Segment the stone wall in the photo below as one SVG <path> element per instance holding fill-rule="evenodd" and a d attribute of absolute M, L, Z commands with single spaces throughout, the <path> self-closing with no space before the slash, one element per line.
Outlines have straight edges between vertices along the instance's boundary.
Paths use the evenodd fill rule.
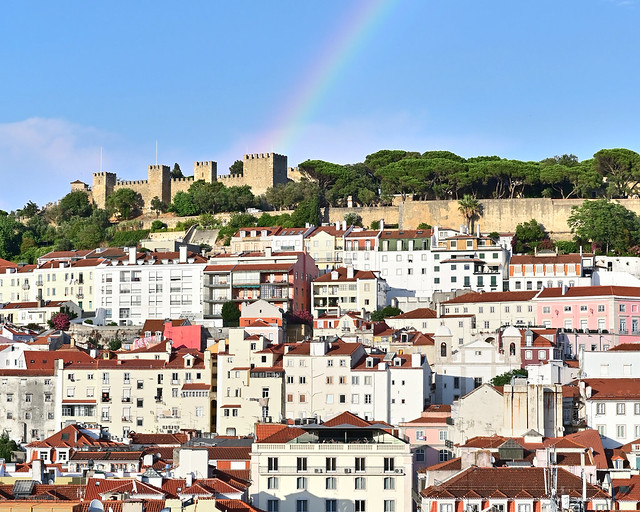
<path fill-rule="evenodd" d="M 69 330 L 70 337 L 73 343 L 83 346 L 88 343 L 89 338 L 94 339 L 101 346 L 107 346 L 109 342 L 115 339 L 125 340 L 129 340 L 135 337 L 138 337 L 141 330 L 141 326 L 100 326 L 77 324 L 71 323 Z"/>
<path fill-rule="evenodd" d="M 576 199 L 521 198 L 523 199 L 492 199 L 479 201 L 483 209 L 482 213 L 475 221 L 483 232 L 504 232 L 513 231 L 518 224 L 534 219 L 541 223 L 554 238 L 567 239 L 571 236 L 567 223 L 572 207 L 582 205 L 583 199 Z M 398 201 L 397 206 L 352 208 L 328 208 L 325 214 L 325 222 L 333 222 L 343 219 L 345 214 L 352 212 L 361 215 L 364 226 L 370 226 L 372 221 L 382 219 L 388 224 L 398 224 L 401 229 L 415 229 L 421 222 L 457 229 L 465 222 L 458 209 L 458 200 L 445 201 Z M 624 199 L 617 202 L 640 215 L 640 199 Z"/>

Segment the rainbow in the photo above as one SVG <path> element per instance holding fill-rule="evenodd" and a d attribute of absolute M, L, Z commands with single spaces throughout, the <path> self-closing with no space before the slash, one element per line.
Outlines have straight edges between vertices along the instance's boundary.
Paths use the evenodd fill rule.
<path fill-rule="evenodd" d="M 326 49 L 321 56 L 313 61 L 314 66 L 305 73 L 303 82 L 296 82 L 296 88 L 287 97 L 287 103 L 279 109 L 282 114 L 278 116 L 277 125 L 266 133 L 260 141 L 256 143 L 256 147 L 267 148 L 285 153 L 289 151 L 305 123 L 319 106 L 327 92 L 353 57 L 358 54 L 385 19 L 396 0 L 362 0 L 349 12 L 337 33 L 332 33 L 330 40 L 322 47 Z"/>

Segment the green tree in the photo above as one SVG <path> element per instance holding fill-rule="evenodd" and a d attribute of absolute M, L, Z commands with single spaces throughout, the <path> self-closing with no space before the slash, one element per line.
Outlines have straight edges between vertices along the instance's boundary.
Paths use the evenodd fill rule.
<path fill-rule="evenodd" d="M 195 215 L 199 212 L 193 201 L 193 197 L 187 192 L 179 191 L 174 195 L 173 201 L 169 207 L 169 210 L 175 213 L 179 216 L 190 216 Z"/>
<path fill-rule="evenodd" d="M 22 209 L 18 210 L 17 214 L 21 217 L 27 218 L 31 218 L 38 214 L 39 208 L 36 203 L 32 201 L 28 201 Z"/>
<path fill-rule="evenodd" d="M 607 180 L 607 196 L 612 197 L 623 198 L 636 191 L 637 187 L 640 182 L 640 155 L 634 151 L 622 148 L 614 149 L 603 149 L 594 154 L 594 163 L 596 171 Z"/>
<path fill-rule="evenodd" d="M 574 241 L 580 245 L 590 244 L 594 252 L 607 254 L 611 252 L 618 255 L 628 253 L 629 249 L 640 242 L 640 221 L 637 215 L 623 206 L 605 199 L 591 201 L 585 201 L 581 206 L 572 208 L 572 213 L 568 220 L 568 224 L 574 236 Z"/>
<path fill-rule="evenodd" d="M 93 208 L 89 200 L 87 193 L 81 190 L 77 190 L 69 193 L 61 199 L 56 209 L 55 220 L 59 223 L 69 219 L 75 216 L 84 217 L 88 217 L 91 213 Z"/>
<path fill-rule="evenodd" d="M 171 172 L 170 173 L 170 177 L 173 178 L 183 178 L 184 176 L 178 163 L 175 163 L 173 168 Z"/>
<path fill-rule="evenodd" d="M 398 307 L 387 306 L 371 313 L 370 317 L 372 321 L 381 321 L 389 317 L 396 316 L 402 314 L 402 312 Z"/>
<path fill-rule="evenodd" d="M 462 199 L 458 200 L 458 209 L 462 215 L 464 219 L 469 233 L 472 231 L 473 219 L 481 214 L 482 210 L 482 207 L 479 201 L 474 197 L 469 194 L 465 194 Z"/>
<path fill-rule="evenodd" d="M 515 234 L 512 240 L 512 246 L 514 253 L 532 253 L 540 244 L 544 240 L 549 238 L 543 226 L 534 219 L 528 221 L 516 226 Z"/>
<path fill-rule="evenodd" d="M 168 206 L 164 201 L 160 200 L 158 196 L 155 196 L 151 201 L 150 205 L 152 210 L 156 212 L 156 217 L 158 217 L 160 213 L 163 213 L 167 211 L 168 207 Z"/>
<path fill-rule="evenodd" d="M 319 202 L 317 197 L 312 197 L 302 201 L 298 206 L 291 216 L 291 219 L 295 227 L 304 227 L 307 223 L 315 226 L 319 226 Z"/>
<path fill-rule="evenodd" d="M 233 162 L 229 168 L 230 174 L 235 175 L 242 175 L 243 173 L 243 161 L 241 160 L 237 160 Z"/>
<path fill-rule="evenodd" d="M 513 377 L 528 377 L 528 372 L 524 369 L 516 369 L 496 376 L 490 381 L 493 386 L 503 386 L 511 383 Z"/>
<path fill-rule="evenodd" d="M 227 327 L 236 327 L 239 325 L 239 321 L 241 313 L 236 303 L 232 301 L 228 301 L 223 304 L 221 311 L 221 315 L 223 320 L 223 325 Z"/>
<path fill-rule="evenodd" d="M 142 198 L 140 194 L 129 188 L 121 188 L 107 196 L 105 205 L 110 214 L 115 214 L 119 220 L 126 220 L 132 218 L 135 213 L 140 211 L 142 207 Z"/>
<path fill-rule="evenodd" d="M 344 215 L 344 219 L 347 225 L 359 226 L 362 227 L 362 217 L 358 214 L 354 212 L 350 212 Z"/>
<path fill-rule="evenodd" d="M 119 350 L 122 346 L 122 340 L 118 338 L 113 338 L 115 339 L 110 340 L 109 345 L 108 343 L 109 350 L 114 351 L 115 351 Z"/>
<path fill-rule="evenodd" d="M 0 458 L 4 459 L 7 463 L 8 462 L 12 461 L 13 456 L 13 452 L 19 450 L 17 443 L 9 437 L 7 431 L 3 431 L 0 437 Z"/>
<path fill-rule="evenodd" d="M 157 232 L 162 230 L 166 228 L 166 224 L 159 220 L 154 220 L 151 225 L 151 232 Z"/>
<path fill-rule="evenodd" d="M 19 253 L 22 240 L 22 234 L 25 227 L 12 216 L 0 216 L 0 258 L 6 259 L 10 259 Z"/>

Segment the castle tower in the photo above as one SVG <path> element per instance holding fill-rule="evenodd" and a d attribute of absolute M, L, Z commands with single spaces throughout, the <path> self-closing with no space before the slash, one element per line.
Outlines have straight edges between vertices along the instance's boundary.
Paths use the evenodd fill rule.
<path fill-rule="evenodd" d="M 93 173 L 92 192 L 93 200 L 98 208 L 103 209 L 105 208 L 106 201 L 106 197 L 113 192 L 116 182 L 116 174 L 109 172 L 97 172 Z"/>
<path fill-rule="evenodd" d="M 217 162 L 213 161 L 206 161 L 202 162 L 194 162 L 194 181 L 203 180 L 208 183 L 212 183 L 217 180 Z"/>
<path fill-rule="evenodd" d="M 168 204 L 171 202 L 171 185 L 170 170 L 169 166 L 163 165 L 149 165 L 148 170 L 148 183 L 147 194 L 144 198 L 145 202 L 145 207 L 149 208 L 152 199 L 157 196 L 162 201 Z"/>
<path fill-rule="evenodd" d="M 244 182 L 251 186 L 253 194 L 257 196 L 265 193 L 267 189 L 281 183 L 286 184 L 288 180 L 287 173 L 287 156 L 274 153 L 244 154 L 243 165 Z"/>

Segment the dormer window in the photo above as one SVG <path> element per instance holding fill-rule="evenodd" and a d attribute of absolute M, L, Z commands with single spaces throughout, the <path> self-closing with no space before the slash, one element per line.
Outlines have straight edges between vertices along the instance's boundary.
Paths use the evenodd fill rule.
<path fill-rule="evenodd" d="M 401 366 L 402 362 L 403 361 L 399 358 L 395 358 L 394 361 L 394 366 Z"/>
<path fill-rule="evenodd" d="M 528 347 L 532 346 L 533 342 L 533 334 L 531 331 L 527 331 L 527 332 L 525 336 L 525 345 Z"/>
<path fill-rule="evenodd" d="M 367 358 L 366 361 L 366 367 L 371 368 L 373 367 L 373 359 L 371 358 Z"/>

